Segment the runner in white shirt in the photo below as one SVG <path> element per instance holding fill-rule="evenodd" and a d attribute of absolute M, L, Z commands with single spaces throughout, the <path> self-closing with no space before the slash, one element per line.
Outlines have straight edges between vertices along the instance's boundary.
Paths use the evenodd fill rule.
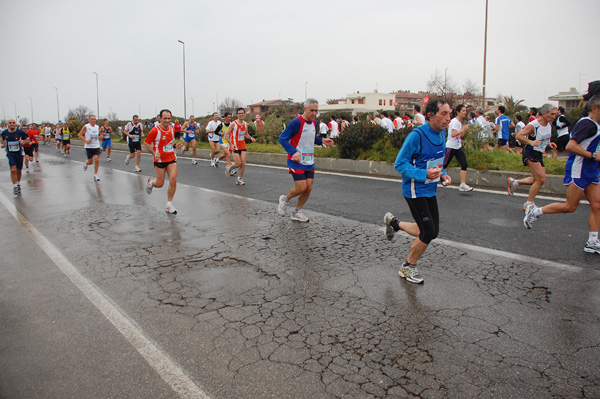
<path fill-rule="evenodd" d="M 99 160 L 101 152 L 100 145 L 100 140 L 99 127 L 96 123 L 96 116 L 92 115 L 89 118 L 89 123 L 84 126 L 80 131 L 78 137 L 85 142 L 84 146 L 86 151 L 86 156 L 87 158 L 83 166 L 83 170 L 87 172 L 88 165 L 94 164 L 94 181 L 100 181 L 98 176 Z"/>
<path fill-rule="evenodd" d="M 218 167 L 219 157 L 221 150 L 220 142 L 221 136 L 216 133 L 217 130 L 221 124 L 221 121 L 219 121 L 219 116 L 217 112 L 214 112 L 212 116 L 212 120 L 208 122 L 206 127 L 206 131 L 208 135 L 208 139 L 211 149 L 211 167 Z"/>
<path fill-rule="evenodd" d="M 455 156 L 461 166 L 460 176 L 461 182 L 459 186 L 459 191 L 466 192 L 471 191 L 474 189 L 466 184 L 467 170 L 468 165 L 466 156 L 462 147 L 461 140 L 468 127 L 468 124 L 462 125 L 461 121 L 467 116 L 467 108 L 463 104 L 459 104 L 453 111 L 454 118 L 450 122 L 447 129 L 448 133 L 446 147 L 446 153 L 444 163 L 444 169 L 446 169 L 453 158 Z"/>
<path fill-rule="evenodd" d="M 425 116 L 420 113 L 421 109 L 419 105 L 415 105 L 414 108 L 415 115 L 414 119 L 416 127 L 417 126 L 426 124 L 425 123 Z"/>
<path fill-rule="evenodd" d="M 339 128 L 338 124 L 335 119 L 335 117 L 333 114 L 330 118 L 330 121 L 328 125 L 330 132 L 330 138 L 333 139 L 339 137 Z"/>
<path fill-rule="evenodd" d="M 386 129 L 388 133 L 392 133 L 394 129 L 394 125 L 392 121 L 389 119 L 387 111 L 382 111 L 382 116 L 383 116 L 380 120 L 380 126 Z"/>

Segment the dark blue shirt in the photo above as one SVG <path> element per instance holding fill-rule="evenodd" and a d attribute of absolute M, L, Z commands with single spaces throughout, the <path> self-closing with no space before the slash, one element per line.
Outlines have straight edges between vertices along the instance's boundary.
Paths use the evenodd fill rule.
<path fill-rule="evenodd" d="M 15 153 L 21 153 L 22 148 L 18 140 L 26 140 L 29 136 L 22 130 L 18 128 L 15 132 L 11 132 L 7 129 L 0 134 L 2 138 L 6 143 L 6 152 Z"/>

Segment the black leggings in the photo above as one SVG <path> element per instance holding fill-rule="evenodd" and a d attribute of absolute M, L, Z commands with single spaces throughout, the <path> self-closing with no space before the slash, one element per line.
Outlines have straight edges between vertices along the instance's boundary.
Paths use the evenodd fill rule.
<path fill-rule="evenodd" d="M 454 156 L 455 156 L 461 167 L 461 170 L 467 170 L 468 165 L 466 156 L 462 147 L 458 149 L 447 148 L 445 157 L 444 168 L 445 169 L 451 161 Z"/>
<path fill-rule="evenodd" d="M 433 197 L 405 198 L 408 204 L 413 217 L 419 228 L 420 233 L 419 238 L 423 243 L 428 244 L 434 239 L 436 238 L 439 232 L 439 215 L 436 195 Z"/>

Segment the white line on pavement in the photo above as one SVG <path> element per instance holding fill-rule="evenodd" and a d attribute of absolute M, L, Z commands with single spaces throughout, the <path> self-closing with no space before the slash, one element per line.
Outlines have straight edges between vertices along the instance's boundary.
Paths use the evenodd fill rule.
<path fill-rule="evenodd" d="M 4 206 L 29 234 L 34 241 L 56 265 L 88 299 L 120 332 L 125 338 L 171 388 L 182 398 L 197 399 L 211 399 L 174 361 L 145 335 L 140 327 L 126 315 L 126 313 L 96 286 L 81 274 L 74 265 L 70 263 L 55 246 L 32 225 L 23 214 L 16 209 L 15 205 L 8 200 L 4 194 L 0 193 L 0 201 Z"/>

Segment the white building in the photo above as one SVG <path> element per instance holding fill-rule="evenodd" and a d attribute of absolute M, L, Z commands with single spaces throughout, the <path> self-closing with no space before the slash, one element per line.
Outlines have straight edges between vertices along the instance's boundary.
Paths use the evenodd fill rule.
<path fill-rule="evenodd" d="M 570 88 L 570 91 L 566 92 L 561 92 L 548 98 L 548 100 L 554 101 L 558 101 L 559 106 L 564 107 L 567 112 L 574 108 L 578 108 L 582 101 L 583 101 L 583 97 L 581 93 L 577 92 L 576 88 Z"/>
<path fill-rule="evenodd" d="M 339 100 L 337 104 L 319 104 L 319 112 L 346 112 L 354 115 L 382 110 L 393 111 L 395 108 L 395 93 L 379 93 L 376 91 L 372 93 L 361 93 L 359 92 L 348 94 L 345 99 Z"/>

